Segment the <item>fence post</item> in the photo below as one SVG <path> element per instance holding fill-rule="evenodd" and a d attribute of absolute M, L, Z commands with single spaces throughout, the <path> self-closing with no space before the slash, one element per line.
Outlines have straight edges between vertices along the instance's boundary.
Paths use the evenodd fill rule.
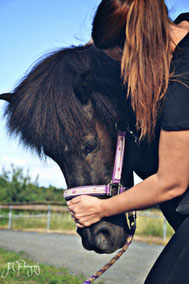
<path fill-rule="evenodd" d="M 47 218 L 47 231 L 51 230 L 50 229 L 50 225 L 51 211 L 51 207 L 52 206 L 48 205 L 48 209 Z"/>
<path fill-rule="evenodd" d="M 163 233 L 163 240 L 166 240 L 166 235 L 167 227 L 166 226 L 167 222 L 165 217 L 164 216 L 164 220 Z"/>
<path fill-rule="evenodd" d="M 12 205 L 10 205 L 9 208 L 9 218 L 8 229 L 11 230 L 12 228 Z"/>

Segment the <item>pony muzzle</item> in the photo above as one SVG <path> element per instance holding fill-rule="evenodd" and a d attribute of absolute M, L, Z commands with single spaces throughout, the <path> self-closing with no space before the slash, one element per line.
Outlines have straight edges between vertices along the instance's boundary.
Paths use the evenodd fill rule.
<path fill-rule="evenodd" d="M 101 221 L 88 227 L 82 228 L 78 228 L 77 231 L 80 236 L 81 236 L 82 240 L 82 244 L 84 248 L 88 250 L 92 250 L 100 254 L 104 253 L 109 254 L 120 248 L 124 245 L 128 232 L 128 228 L 125 215 L 123 214 L 118 216 L 114 216 L 107 218 L 102 219 Z"/>

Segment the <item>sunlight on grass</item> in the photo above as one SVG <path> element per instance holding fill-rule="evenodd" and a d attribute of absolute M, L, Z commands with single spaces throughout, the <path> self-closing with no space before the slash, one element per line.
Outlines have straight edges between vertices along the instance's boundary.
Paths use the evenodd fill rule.
<path fill-rule="evenodd" d="M 144 211 L 139 211 L 137 215 L 137 226 L 136 235 L 143 236 L 150 236 L 159 237 L 163 238 L 164 223 L 164 219 L 161 211 L 157 210 L 146 210 Z M 67 231 L 75 231 L 76 227 L 74 222 L 68 212 L 52 212 L 50 222 L 50 230 Z M 35 229 L 47 230 L 47 216 L 43 217 L 37 218 L 32 217 L 28 218 L 19 217 L 21 218 L 13 218 L 12 223 L 12 229 L 22 230 L 25 229 L 31 229 L 35 230 Z M 18 214 L 22 217 L 22 214 L 27 215 L 46 214 L 46 212 L 34 212 L 28 211 L 30 212 L 24 211 L 25 212 L 17 211 L 13 212 L 13 214 Z M 166 221 L 166 234 L 167 238 L 170 238 L 174 232 L 170 225 Z M 8 228 L 8 218 L 0 218 L 0 228 Z M 8 210 L 1 210 L 1 214 L 8 214 Z M 139 216 L 143 214 L 146 216 Z"/>
<path fill-rule="evenodd" d="M 12 228 L 20 230 L 25 229 L 44 229 L 44 231 L 47 227 L 47 217 L 33 218 L 34 217 L 26 218 L 22 217 L 21 218 L 22 214 L 26 215 L 37 214 L 44 214 L 44 212 L 33 212 L 33 213 L 25 211 L 24 213 L 19 213 L 20 214 L 20 218 L 13 218 L 12 223 Z M 50 229 L 53 230 L 75 230 L 76 226 L 69 213 L 60 212 L 54 212 L 51 214 L 50 225 Z M 8 218 L 0 218 L 0 227 L 3 228 L 8 228 Z"/>
<path fill-rule="evenodd" d="M 140 216 L 140 212 L 138 213 L 137 222 L 137 227 L 136 234 L 142 236 L 140 235 L 148 236 L 163 237 L 164 221 L 164 219 L 160 211 L 156 210 L 150 210 L 148 216 Z M 166 221 L 166 235 L 169 239 L 174 233 L 174 231 L 168 223 Z"/>

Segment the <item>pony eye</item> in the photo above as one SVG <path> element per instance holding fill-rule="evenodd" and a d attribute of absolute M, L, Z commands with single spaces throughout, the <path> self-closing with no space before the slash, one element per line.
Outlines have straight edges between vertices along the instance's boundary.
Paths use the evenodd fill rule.
<path fill-rule="evenodd" d="M 98 145 L 98 140 L 99 139 L 96 138 L 92 139 L 85 144 L 85 153 L 86 155 L 91 153 L 94 152 Z"/>

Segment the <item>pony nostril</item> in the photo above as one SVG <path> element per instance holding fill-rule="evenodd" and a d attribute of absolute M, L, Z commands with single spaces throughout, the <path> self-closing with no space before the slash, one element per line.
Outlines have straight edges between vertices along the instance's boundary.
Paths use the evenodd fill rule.
<path fill-rule="evenodd" d="M 85 228 L 78 228 L 77 231 L 81 237 L 83 246 L 88 250 L 93 250 L 97 253 L 101 253 L 100 254 L 104 253 L 108 254 L 112 253 L 123 246 L 125 243 L 126 237 L 128 232 L 128 228 L 125 224 L 126 220 L 124 215 L 120 215 L 118 220 L 117 216 L 110 218 L 105 219 L 100 222 L 97 223 Z M 120 222 L 120 218 L 121 220 L 123 222 Z"/>
<path fill-rule="evenodd" d="M 110 247 L 111 249 L 111 244 L 113 237 L 110 231 L 111 230 L 106 229 L 102 229 L 97 232 L 96 231 L 95 238 L 96 251 L 100 253 L 102 252 L 109 253 Z"/>
<path fill-rule="evenodd" d="M 96 239 L 97 237 L 96 243 L 97 247 L 101 248 L 102 249 L 105 247 L 107 247 L 108 241 L 109 238 L 110 240 L 110 234 L 106 231 L 101 231 L 101 232 L 97 234 Z"/>

